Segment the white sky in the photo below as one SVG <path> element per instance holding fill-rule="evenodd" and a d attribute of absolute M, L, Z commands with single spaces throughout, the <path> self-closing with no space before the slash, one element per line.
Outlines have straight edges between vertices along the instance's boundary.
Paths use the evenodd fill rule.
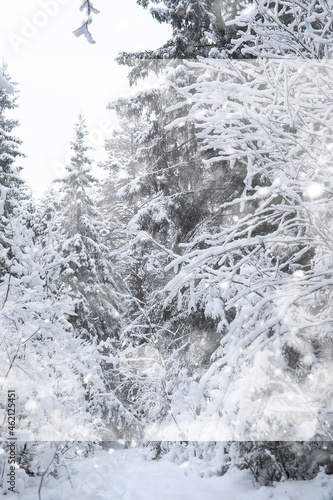
<path fill-rule="evenodd" d="M 88 128 L 91 132 L 91 144 L 96 147 L 96 159 L 102 159 L 101 151 L 104 140 L 108 138 L 114 119 L 113 114 L 105 109 L 108 101 L 135 91 L 129 89 L 126 77 L 128 68 L 118 66 L 113 60 L 120 51 L 134 51 L 158 48 L 170 38 L 170 27 L 158 24 L 148 11 L 137 5 L 135 0 L 93 0 L 94 5 L 101 13 L 94 15 L 90 30 L 95 40 L 95 45 L 89 44 L 83 36 L 76 38 L 71 32 L 81 25 L 85 14 L 78 11 L 83 0 L 0 0 L 1 15 L 0 22 L 0 58 L 7 62 L 9 71 L 19 86 L 19 108 L 14 112 L 21 125 L 14 133 L 24 141 L 21 149 L 28 157 L 19 163 L 24 167 L 23 174 L 36 195 L 40 196 L 53 179 L 62 175 L 69 151 L 69 143 L 73 136 L 73 126 L 80 111 L 86 116 Z"/>

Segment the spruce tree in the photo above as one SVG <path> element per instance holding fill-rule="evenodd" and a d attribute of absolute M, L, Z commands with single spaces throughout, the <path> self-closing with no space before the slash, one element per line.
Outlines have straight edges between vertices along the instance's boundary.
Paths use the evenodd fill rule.
<path fill-rule="evenodd" d="M 62 245 L 62 254 L 67 261 L 62 271 L 63 286 L 75 302 L 75 315 L 71 316 L 70 320 L 77 334 L 83 338 L 94 339 L 98 342 L 109 339 L 116 340 L 120 330 L 119 299 L 116 291 L 117 287 L 114 277 L 116 273 L 112 269 L 108 249 L 102 242 L 105 229 L 101 215 L 96 206 L 92 196 L 92 189 L 96 182 L 95 178 L 91 172 L 92 161 L 87 154 L 89 147 L 84 143 L 87 132 L 84 117 L 80 114 L 75 129 L 75 138 L 71 145 L 73 152 L 70 164 L 66 166 L 66 176 L 60 180 L 60 199 L 58 208 L 65 236 Z"/>
<path fill-rule="evenodd" d="M 160 74 L 163 67 L 160 60 L 167 61 L 178 60 L 178 61 L 195 59 L 199 57 L 230 57 L 236 59 L 242 57 L 251 58 L 250 54 L 245 55 L 232 44 L 232 40 L 239 37 L 243 28 L 235 25 L 234 20 L 239 10 L 251 3 L 247 0 L 241 2 L 237 0 L 228 0 L 221 2 L 214 0 L 165 0 L 161 2 L 157 0 L 137 0 L 138 4 L 145 8 L 151 5 L 150 11 L 153 17 L 160 23 L 168 23 L 172 29 L 171 38 L 161 47 L 155 50 L 148 50 L 133 53 L 121 52 L 116 59 L 119 64 L 132 68 L 129 74 L 129 81 L 132 86 L 141 78 L 145 78 L 152 72 Z"/>
<path fill-rule="evenodd" d="M 122 237 L 127 236 L 118 253 L 124 269 L 128 288 L 127 328 L 123 331 L 122 338 L 125 349 L 122 359 L 122 387 L 128 394 L 128 408 L 147 425 L 147 435 L 158 437 L 158 422 L 165 417 L 177 418 L 169 413 L 174 389 L 197 374 L 201 362 L 207 363 L 218 342 L 213 327 L 213 322 L 198 311 L 189 317 L 186 312 L 177 310 L 177 305 L 163 308 L 160 294 L 171 275 L 163 270 L 165 265 L 183 249 L 179 244 L 188 241 L 193 237 L 192 231 L 212 210 L 212 201 L 207 195 L 214 187 L 205 172 L 203 155 L 198 151 L 196 133 L 192 120 L 183 120 L 184 110 L 190 103 L 180 102 L 174 88 L 176 80 L 179 84 L 191 84 L 195 76 L 184 67 L 169 68 L 167 83 L 156 89 L 145 91 L 127 99 L 119 99 L 110 105 L 124 122 L 119 136 L 122 140 L 108 144 L 111 154 L 118 154 L 117 158 L 122 158 L 132 149 L 134 155 L 118 167 L 123 172 L 118 182 L 118 202 L 122 211 Z M 123 137 L 129 125 L 126 121 L 142 123 L 143 129 L 135 133 L 135 149 L 129 148 L 129 141 L 123 141 Z M 211 337 L 202 350 L 197 344 L 203 336 Z M 146 357 L 146 366 L 139 362 L 135 364 L 130 360 L 134 358 Z M 167 127 L 172 118 L 178 124 L 174 127 Z M 131 168 L 136 165 L 134 178 Z M 116 183 L 112 186 L 114 194 Z"/>
<path fill-rule="evenodd" d="M 26 196 L 24 183 L 20 175 L 22 169 L 17 163 L 17 159 L 25 155 L 20 151 L 21 140 L 13 135 L 13 131 L 18 125 L 18 121 L 7 116 L 7 112 L 17 108 L 17 100 L 16 91 L 10 93 L 4 88 L 0 86 L 0 216 L 0 243 L 2 250 L 0 257 L 0 281 L 11 266 L 12 255 L 9 243 L 11 236 L 10 218 L 15 215 L 18 205 Z M 12 81 L 7 69 L 7 65 L 5 63 L 1 68 L 0 73 L 9 83 Z"/>

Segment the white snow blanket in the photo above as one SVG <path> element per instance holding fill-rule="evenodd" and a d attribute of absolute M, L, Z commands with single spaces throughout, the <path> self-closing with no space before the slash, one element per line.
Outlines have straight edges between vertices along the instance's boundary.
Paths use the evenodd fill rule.
<path fill-rule="evenodd" d="M 124 500 L 282 500 L 327 500 L 332 498 L 333 486 L 333 476 L 328 476 L 322 470 L 315 479 L 308 481 L 289 481 L 278 483 L 271 487 L 259 487 L 253 480 L 251 474 L 247 471 L 230 470 L 225 476 L 202 478 L 194 471 L 189 469 L 186 463 L 180 466 L 165 460 L 157 462 L 145 460 L 142 450 L 134 449 L 112 449 L 108 451 L 99 451 L 93 456 L 74 462 L 74 472 L 69 476 L 64 470 L 60 479 L 49 477 L 41 490 L 41 496 L 42 500 Z M 9 493 L 8 500 L 36 500 L 40 480 L 35 478 L 27 478 L 21 469 L 17 474 L 17 485 L 18 493 Z"/>

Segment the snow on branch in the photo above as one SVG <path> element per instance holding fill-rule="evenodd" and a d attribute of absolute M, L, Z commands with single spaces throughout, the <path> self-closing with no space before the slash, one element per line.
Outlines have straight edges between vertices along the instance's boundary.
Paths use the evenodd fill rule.
<path fill-rule="evenodd" d="M 92 36 L 88 29 L 88 25 L 92 22 L 91 21 L 87 21 L 81 25 L 81 27 L 74 31 L 73 30 L 73 34 L 77 37 L 84 35 L 89 43 L 94 44 L 96 43 L 92 37 Z"/>
<path fill-rule="evenodd" d="M 73 30 L 73 34 L 77 37 L 84 35 L 89 43 L 94 44 L 96 43 L 93 38 L 88 28 L 89 24 L 91 24 L 92 20 L 91 13 L 98 14 L 100 11 L 95 8 L 90 0 L 85 0 L 82 4 L 80 8 L 81 12 L 85 10 L 87 14 L 87 18 L 86 19 L 80 27 L 74 31 Z"/>
<path fill-rule="evenodd" d="M 203 58 L 187 63 L 189 68 L 197 71 L 196 82 L 176 84 L 180 103 L 186 101 L 188 115 L 181 106 L 181 115 L 171 115 L 173 121 L 166 128 L 170 130 L 179 123 L 179 118 L 195 124 L 200 150 L 208 153 L 204 160 L 205 166 L 216 166 L 211 175 L 212 184 L 218 185 L 220 170 L 223 195 L 217 199 L 211 222 L 199 222 L 189 241 L 182 245 L 183 253 L 164 267 L 166 272 L 176 273 L 163 288 L 164 307 L 173 307 L 190 318 L 202 314 L 216 322 L 218 347 L 211 356 L 212 363 L 199 380 L 197 392 L 201 406 L 193 420 L 193 431 L 188 440 L 200 440 L 199 423 L 219 412 L 219 439 L 240 440 L 287 439 L 286 436 L 331 439 L 333 430 L 316 408 L 332 408 L 326 389 L 321 392 L 316 384 L 325 377 L 330 365 L 326 338 L 332 331 L 332 251 L 333 247 L 332 194 L 332 137 L 333 65 L 329 60 L 286 58 L 281 59 L 265 58 L 254 60 L 234 61 Z M 188 411 L 184 404 L 183 416 Z"/>
<path fill-rule="evenodd" d="M 0 73 L 0 86 L 5 89 L 8 93 L 13 94 L 14 92 L 14 88 L 12 84 L 10 84 Z"/>
<path fill-rule="evenodd" d="M 332 1 L 321 0 L 307 1 L 284 0 L 283 2 L 271 2 L 267 0 L 257 0 L 252 5 L 244 10 L 233 20 L 225 23 L 230 26 L 235 23 L 244 29 L 233 42 L 235 51 L 240 46 L 243 54 L 251 54 L 256 57 L 263 57 L 274 58 L 283 56 L 322 59 L 332 59 L 333 28 L 332 13 L 333 6 Z"/>
<path fill-rule="evenodd" d="M 89 15 L 90 17 L 91 13 L 97 14 L 101 12 L 95 8 L 94 7 L 90 1 L 91 0 L 87 0 L 85 1 L 84 1 L 80 8 L 80 10 L 81 12 L 85 10 L 86 9 L 88 17 Z"/>

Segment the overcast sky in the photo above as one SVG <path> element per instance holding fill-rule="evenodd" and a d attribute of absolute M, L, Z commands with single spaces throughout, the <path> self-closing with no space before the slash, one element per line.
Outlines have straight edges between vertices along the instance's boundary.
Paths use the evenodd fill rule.
<path fill-rule="evenodd" d="M 170 35 L 170 28 L 157 23 L 146 10 L 136 4 L 136 0 L 93 0 L 94 5 L 101 13 L 94 16 L 90 30 L 97 44 L 90 45 L 83 36 L 76 38 L 71 32 L 81 25 L 85 14 L 78 12 L 83 0 L 16 0 L 11 2 L 0 0 L 1 13 L 0 24 L 0 57 L 8 63 L 8 68 L 13 78 L 20 86 L 19 109 L 14 113 L 22 125 L 14 131 L 24 142 L 21 149 L 28 157 L 20 163 L 24 168 L 23 174 L 36 195 L 40 196 L 53 179 L 62 174 L 69 151 L 69 143 L 73 136 L 73 127 L 80 110 L 86 117 L 88 127 L 91 131 L 90 142 L 97 148 L 96 159 L 102 159 L 100 151 L 103 142 L 109 135 L 114 120 L 111 112 L 105 109 L 109 101 L 134 90 L 128 87 L 126 76 L 128 69 L 119 66 L 113 61 L 120 51 L 133 51 L 156 48 L 166 42 Z"/>

